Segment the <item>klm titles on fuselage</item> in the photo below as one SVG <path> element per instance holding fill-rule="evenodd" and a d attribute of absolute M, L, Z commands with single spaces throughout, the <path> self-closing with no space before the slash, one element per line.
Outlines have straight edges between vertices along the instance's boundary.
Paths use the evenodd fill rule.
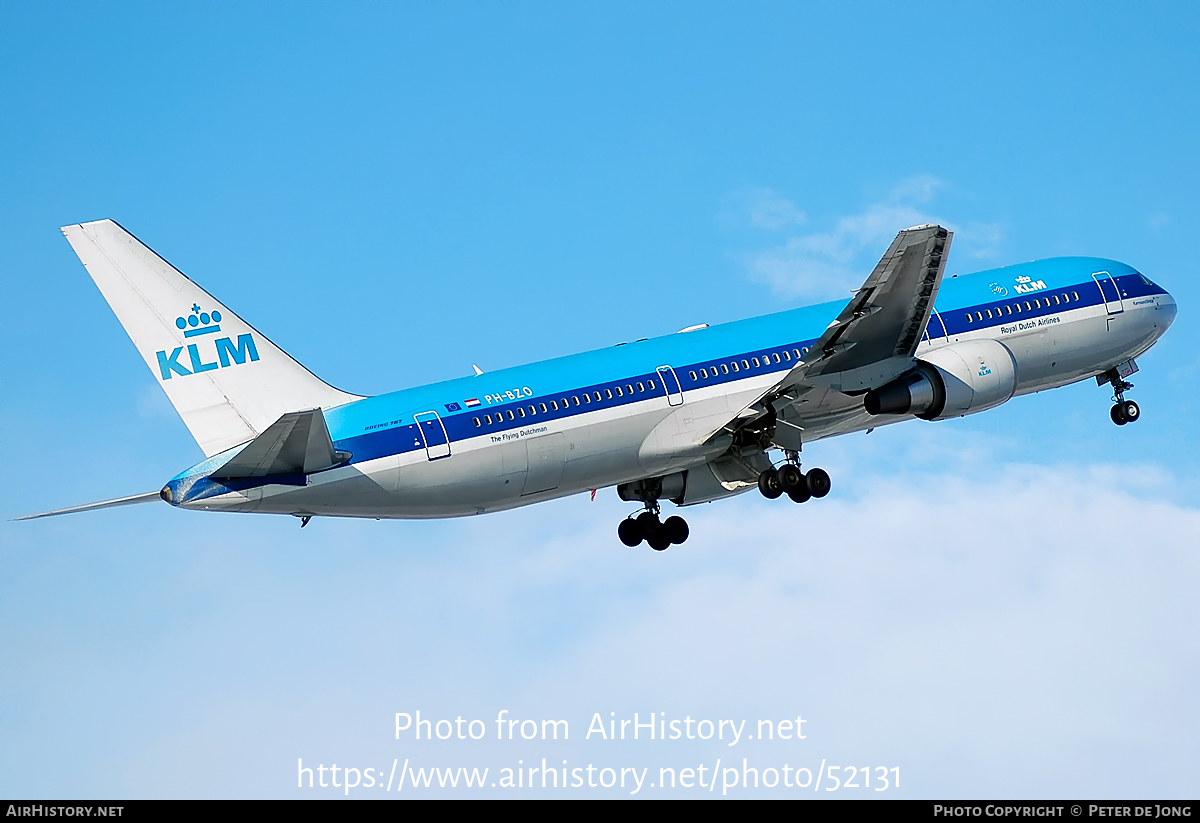
<path fill-rule="evenodd" d="M 237 336 L 236 345 L 228 336 L 212 338 L 212 343 L 215 350 L 215 361 L 209 349 L 203 355 L 200 350 L 201 343 L 190 343 L 177 347 L 168 355 L 165 349 L 155 352 L 162 380 L 166 381 L 177 375 L 185 376 L 260 360 L 252 334 L 246 333 Z M 190 316 L 176 318 L 176 325 L 184 334 L 185 339 L 221 333 L 220 324 L 222 317 L 220 311 L 203 312 L 198 304 L 193 304 Z M 186 347 L 190 369 L 178 361 Z"/>
<path fill-rule="evenodd" d="M 1047 287 L 1044 281 L 1038 280 L 1034 281 L 1030 277 L 1024 276 L 1020 276 L 1016 278 L 1014 290 L 1019 293 L 1029 293 L 1047 289 Z"/>

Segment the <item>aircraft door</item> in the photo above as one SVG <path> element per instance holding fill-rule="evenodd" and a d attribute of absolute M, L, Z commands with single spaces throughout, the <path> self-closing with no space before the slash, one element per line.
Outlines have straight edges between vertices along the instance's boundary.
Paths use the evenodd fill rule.
<path fill-rule="evenodd" d="M 1100 289 L 1108 314 L 1113 315 L 1124 312 L 1123 303 L 1118 286 L 1108 271 L 1094 272 L 1092 276 Z"/>
<path fill-rule="evenodd" d="M 558 488 L 564 469 L 564 438 L 562 432 L 558 432 L 526 439 L 524 444 L 527 450 L 528 472 L 522 494 L 526 495 Z"/>
<path fill-rule="evenodd" d="M 683 395 L 680 382 L 673 368 L 669 365 L 658 366 L 657 371 L 662 382 L 668 398 L 669 405 L 674 406 L 682 405 L 683 401 Z"/>
<path fill-rule="evenodd" d="M 415 414 L 414 419 L 427 452 L 428 459 L 433 460 L 448 457 L 450 453 L 450 447 L 447 433 L 444 425 L 439 415 L 434 410 Z"/>

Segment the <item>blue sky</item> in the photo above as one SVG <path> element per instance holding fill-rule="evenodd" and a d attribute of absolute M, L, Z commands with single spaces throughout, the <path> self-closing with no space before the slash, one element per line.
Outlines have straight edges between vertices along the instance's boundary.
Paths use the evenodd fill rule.
<path fill-rule="evenodd" d="M 321 796 L 294 788 L 297 762 L 380 768 L 393 762 L 499 769 L 532 758 L 650 769 L 745 757 L 761 766 L 842 764 L 900 767 L 899 797 L 1195 797 L 1198 671 L 1195 434 L 1199 374 L 1194 243 L 1200 22 L 1192 4 L 919 4 L 438 4 L 257 5 L 7 4 L 0 8 L 0 344 L 0 491 L 0 796 Z M 1114 257 L 1145 271 L 1180 300 L 1179 319 L 1134 377 L 1143 420 L 1119 429 L 1108 422 L 1108 392 L 1087 383 L 1017 400 L 982 416 L 936 424 L 916 422 L 812 445 L 805 457 L 833 474 L 833 495 L 798 508 L 747 496 L 692 510 L 690 542 L 661 555 L 618 545 L 614 526 L 628 511 L 611 490 L 476 520 L 394 523 L 213 516 L 149 505 L 18 524 L 7 518 L 156 488 L 201 455 L 58 230 L 60 225 L 109 217 L 119 221 L 322 377 L 351 392 L 376 393 L 654 335 L 840 297 L 859 283 L 900 227 L 935 219 L 957 230 L 949 271 L 965 272 L 1068 253 Z M 805 716 L 806 741 L 603 743 L 582 738 L 595 711 L 736 719 Z M 395 712 L 440 718 L 564 717 L 572 724 L 569 743 L 394 740 Z M 571 791 L 619 797 L 621 788 Z"/>

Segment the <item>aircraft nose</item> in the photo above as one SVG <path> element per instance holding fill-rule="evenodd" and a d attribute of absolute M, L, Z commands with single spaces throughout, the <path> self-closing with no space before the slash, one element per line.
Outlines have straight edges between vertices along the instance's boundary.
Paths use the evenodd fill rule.
<path fill-rule="evenodd" d="M 1172 325 L 1177 315 L 1177 304 L 1172 295 L 1164 290 L 1163 295 L 1158 302 L 1159 312 L 1162 316 L 1163 321 L 1162 326 L 1164 331 Z"/>

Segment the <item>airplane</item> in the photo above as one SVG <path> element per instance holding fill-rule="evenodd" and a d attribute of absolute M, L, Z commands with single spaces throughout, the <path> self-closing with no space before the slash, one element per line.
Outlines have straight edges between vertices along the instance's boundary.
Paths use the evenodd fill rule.
<path fill-rule="evenodd" d="M 851 300 L 811 306 L 719 325 L 696 325 L 680 332 L 531 364 L 473 375 L 371 397 L 349 394 L 325 383 L 111 219 L 63 227 L 63 232 L 206 457 L 156 491 L 19 518 L 26 519 L 160 500 L 182 509 L 293 515 L 305 526 L 313 516 L 389 519 L 442 518 L 490 513 L 612 486 L 637 509 L 617 527 L 620 542 L 661 551 L 688 539 L 689 527 L 681 516 L 660 517 L 663 500 L 685 508 L 758 489 L 766 498 L 803 502 L 828 495 L 832 479 L 820 468 L 801 469 L 801 449 L 822 439 L 912 419 L 945 420 L 992 409 L 1015 397 L 1093 378 L 1114 390 L 1110 418 L 1119 426 L 1139 420 L 1140 407 L 1125 396 L 1140 357 L 1173 323 L 1178 308 L 1170 293 L 1127 264 L 1095 257 L 1054 258 L 943 279 L 953 232 L 932 223 L 902 230 Z"/>

